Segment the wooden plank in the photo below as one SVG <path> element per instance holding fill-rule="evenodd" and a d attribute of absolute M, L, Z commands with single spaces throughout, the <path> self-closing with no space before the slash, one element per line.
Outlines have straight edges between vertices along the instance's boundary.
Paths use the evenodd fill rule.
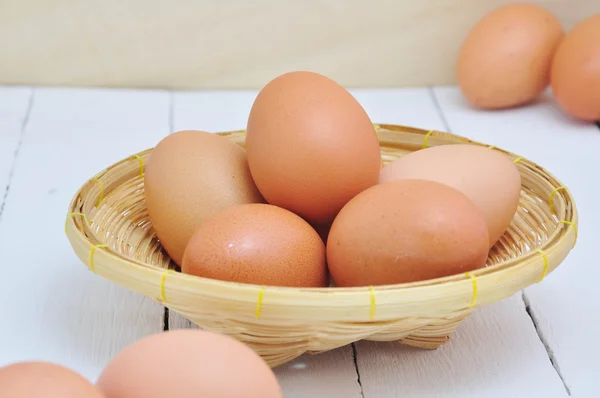
<path fill-rule="evenodd" d="M 63 233 L 66 211 L 73 194 L 88 178 L 113 162 L 152 145 L 168 132 L 169 93 L 96 90 L 70 90 L 36 89 L 30 114 L 0 225 L 0 251 L 2 255 L 3 280 L 0 299 L 4 304 L 2 311 L 3 326 L 0 330 L 0 365 L 22 360 L 50 360 L 70 367 L 94 380 L 108 360 L 125 346 L 142 337 L 162 330 L 163 308 L 151 301 L 92 274 L 72 251 Z"/>
<path fill-rule="evenodd" d="M 18 154 L 24 124 L 28 115 L 31 102 L 32 89 L 27 87 L 0 87 L 0 220 L 11 176 L 14 170 L 15 161 Z"/>
<path fill-rule="evenodd" d="M 364 342 L 357 344 L 359 369 L 365 397 L 380 398 L 410 396 L 461 397 L 567 397 L 560 380 L 554 371 L 532 324 L 527 315 L 520 294 L 481 309 L 461 324 L 450 342 L 434 351 L 416 349 L 391 342 L 382 343 Z"/>
<path fill-rule="evenodd" d="M 128 1 L 128 12 L 123 12 L 122 0 L 90 0 L 83 2 L 68 0 L 19 0 L 0 8 L 0 46 L 1 52 L 0 83 L 59 85 L 182 88 L 258 88 L 278 74 L 297 69 L 311 69 L 330 76 L 349 87 L 381 87 L 453 83 L 456 58 L 461 44 L 469 28 L 486 13 L 510 0 L 439 0 L 429 1 L 395 0 L 354 1 L 322 0 L 284 2 L 276 0 L 234 1 L 209 0 L 181 2 L 174 8 L 161 0 Z M 530 0 L 546 7 L 558 16 L 567 29 L 584 17 L 598 12 L 598 0 Z"/>
<path fill-rule="evenodd" d="M 253 90 L 238 90 L 234 91 L 207 91 L 189 92 L 181 91 L 173 93 L 173 127 L 174 131 L 190 129 L 210 132 L 231 131 L 245 129 L 250 109 L 257 93 Z"/>
<path fill-rule="evenodd" d="M 436 351 L 422 351 L 401 346 L 396 343 L 383 343 L 361 342 L 356 345 L 361 382 L 365 397 L 429 396 L 489 396 L 517 396 L 528 395 L 523 392 L 532 391 L 548 396 L 561 396 L 565 394 L 559 379 L 552 368 L 551 364 L 519 297 L 514 297 L 496 305 L 483 308 L 460 326 L 450 342 Z M 401 90 L 396 104 L 387 111 L 393 118 L 393 123 L 410 125 L 427 129 L 446 130 L 445 122 L 438 110 L 439 105 L 434 99 L 432 90 L 411 91 Z"/>
<path fill-rule="evenodd" d="M 174 130 L 197 129 L 212 132 L 227 131 L 245 129 L 250 110 L 257 93 L 257 90 L 236 90 L 234 91 L 215 91 L 175 92 L 173 100 L 174 105 L 173 114 L 173 120 Z M 365 109 L 374 123 L 387 123 L 406 124 L 426 129 L 433 128 L 438 129 L 444 127 L 432 102 L 430 90 L 422 88 L 405 88 L 403 89 L 353 89 L 349 90 Z"/>
<path fill-rule="evenodd" d="M 561 266 L 541 283 L 527 288 L 525 297 L 541 337 L 547 346 L 548 353 L 573 396 L 595 396 L 600 388 L 597 362 L 600 355 L 600 346 L 593 343 L 600 332 L 600 306 L 595 298 L 600 271 L 597 265 L 598 236 L 594 231 L 600 223 L 600 213 L 598 209 L 598 199 L 600 192 L 596 174 L 600 166 L 598 151 L 600 144 L 600 132 L 594 124 L 578 122 L 567 117 L 558 108 L 549 93 L 533 105 L 510 111 L 490 112 L 472 110 L 462 99 L 458 90 L 451 87 L 436 89 L 440 105 L 449 124 L 456 133 L 484 141 L 512 151 L 528 158 L 543 166 L 560 179 L 574 195 L 580 216 L 579 237 L 577 245 Z"/>

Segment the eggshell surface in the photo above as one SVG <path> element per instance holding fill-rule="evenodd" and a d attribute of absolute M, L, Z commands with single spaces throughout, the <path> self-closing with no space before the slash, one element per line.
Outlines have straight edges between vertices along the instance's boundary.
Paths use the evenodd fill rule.
<path fill-rule="evenodd" d="M 187 242 L 199 225 L 207 218 L 228 207 L 239 204 L 260 202 L 264 201 L 254 183 L 248 167 L 247 158 L 245 150 L 223 137 L 200 131 L 181 131 L 165 137 L 154 149 L 145 167 L 145 195 L 146 205 L 153 227 L 163 247 L 174 262 L 180 265 Z"/>
<path fill-rule="evenodd" d="M 240 397 L 255 398 L 282 398 L 281 389 L 271 369 L 251 348 L 228 336 L 194 329 L 186 329 L 160 333 L 141 339 L 122 350 L 106 367 L 98 380 L 97 385 L 107 398 L 162 398 L 166 397 L 189 398 L 236 398 Z"/>
<path fill-rule="evenodd" d="M 0 397 L 15 398 L 103 398 L 104 396 L 95 386 L 82 376 L 71 370 L 61 365 L 45 362 L 20 362 L 0 368 Z"/>
<path fill-rule="evenodd" d="M 596 14 L 582 21 L 569 31 L 557 50 L 552 64 L 551 81 L 554 96 L 563 110 L 573 117 L 588 121 L 600 121 L 600 14 Z"/>
<path fill-rule="evenodd" d="M 378 139 L 372 123 L 364 109 L 347 90 L 332 80 L 317 73 L 300 71 L 287 73 L 272 80 L 260 91 L 254 102 L 248 119 L 246 145 L 250 170 L 260 191 L 268 202 L 296 213 L 312 223 L 324 224 L 331 221 L 347 201 L 363 190 L 377 183 L 381 160 Z"/>
<path fill-rule="evenodd" d="M 560 21 L 551 13 L 538 5 L 523 3 L 514 3 L 500 7 L 486 15 L 469 31 L 460 49 L 457 62 L 457 80 L 461 90 L 466 99 L 477 107 L 487 109 L 499 109 L 523 105 L 534 100 L 549 85 L 551 60 L 564 33 Z"/>
<path fill-rule="evenodd" d="M 380 183 L 396 180 L 407 179 L 421 179 L 443 183 L 461 192 L 473 202 L 481 213 L 487 224 L 489 233 L 489 247 L 493 246 L 510 225 L 518 207 L 521 189 L 521 179 L 519 171 L 511 159 L 506 155 L 485 147 L 466 144 L 455 144 L 432 147 L 416 151 L 394 161 L 381 170 Z"/>
<path fill-rule="evenodd" d="M 341 287 L 393 284 L 419 281 L 471 271 L 484 266 L 487 258 L 489 237 L 485 221 L 473 203 L 465 196 L 449 186 L 432 181 L 416 180 L 402 180 L 383 183 L 365 190 L 350 201 L 340 212 L 334 221 L 328 238 L 327 257 L 330 272 L 335 285 Z"/>
<path fill-rule="evenodd" d="M 322 287 L 327 285 L 327 271 L 325 261 L 325 246 L 318 233 L 303 219 L 290 211 L 268 204 L 246 204 L 229 208 L 206 220 L 193 235 L 184 254 L 182 265 L 182 272 L 198 276 L 227 281 L 273 286 Z"/>

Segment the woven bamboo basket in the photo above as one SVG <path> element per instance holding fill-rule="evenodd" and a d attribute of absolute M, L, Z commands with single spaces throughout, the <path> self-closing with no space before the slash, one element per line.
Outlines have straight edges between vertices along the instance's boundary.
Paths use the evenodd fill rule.
<path fill-rule="evenodd" d="M 202 328 L 230 335 L 249 345 L 272 366 L 278 366 L 305 353 L 320 353 L 363 339 L 378 341 L 394 341 L 426 349 L 433 349 L 446 342 L 457 326 L 477 308 L 505 298 L 532 284 L 539 282 L 560 264 L 574 246 L 577 236 L 577 210 L 569 190 L 545 169 L 528 160 L 494 147 L 489 148 L 512 157 L 522 175 L 522 188 L 519 208 L 509 228 L 499 242 L 490 251 L 487 266 L 474 272 L 415 283 L 359 288 L 297 288 L 260 286 L 219 281 L 182 274 L 165 253 L 155 235 L 145 207 L 143 178 L 144 162 L 151 153 L 150 149 L 122 160 L 95 175 L 81 187 L 70 203 L 65 229 L 73 249 L 84 264 L 96 274 L 153 299 L 184 316 Z M 376 125 L 384 164 L 426 146 L 462 143 L 485 145 L 451 134 L 394 125 Z M 244 130 L 219 134 L 244 147 Z"/>

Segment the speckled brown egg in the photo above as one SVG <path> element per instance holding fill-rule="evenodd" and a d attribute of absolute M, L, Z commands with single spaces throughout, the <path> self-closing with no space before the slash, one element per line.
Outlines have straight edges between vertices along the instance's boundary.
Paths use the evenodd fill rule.
<path fill-rule="evenodd" d="M 316 73 L 300 71 L 287 73 L 272 80 L 260 91 L 251 109 L 248 122 L 246 145 L 250 170 L 260 191 L 268 202 L 291 211 L 314 223 L 330 222 L 347 201 L 363 190 L 377 183 L 381 160 L 378 139 L 371 120 L 359 102 L 343 87 L 327 77 Z"/>
<path fill-rule="evenodd" d="M 207 218 L 228 207 L 239 204 L 260 202 L 264 201 L 254 183 L 248 167 L 247 157 L 244 149 L 223 137 L 200 131 L 180 131 L 166 137 L 155 147 L 145 167 L 145 195 L 146 205 L 153 227 L 163 247 L 174 262 L 180 265 L 183 254 L 188 241 L 197 227 Z"/>
<path fill-rule="evenodd" d="M 195 329 L 173 330 L 148 336 L 131 344 L 115 356 L 107 365 L 96 383 L 108 398 L 238 398 L 282 398 L 282 392 L 274 373 L 259 355 L 248 346 L 229 336 Z"/>
<path fill-rule="evenodd" d="M 457 62 L 457 80 L 461 90 L 466 99 L 478 108 L 495 109 L 519 106 L 533 101 L 549 84 L 551 60 L 558 45 L 564 34 L 560 21 L 551 13 L 538 5 L 525 3 L 512 3 L 500 7 L 486 15 L 470 30 L 461 47 Z"/>
<path fill-rule="evenodd" d="M 441 183 L 423 180 L 401 180 L 383 183 L 365 190 L 346 204 L 334 221 L 329 234 L 327 246 L 327 259 L 333 282 L 340 287 L 393 284 L 426 280 L 474 270 L 484 266 L 487 258 L 489 237 L 485 221 L 473 203 L 459 191 Z"/>
<path fill-rule="evenodd" d="M 503 235 L 513 219 L 519 204 L 521 189 L 521 178 L 519 170 L 510 157 L 502 153 L 483 146 L 462 144 L 436 146 L 416 151 L 394 161 L 382 170 L 380 176 L 380 182 L 384 182 L 402 179 L 420 179 L 434 181 L 448 185 L 464 194 L 474 203 L 483 216 L 488 226 L 490 242 L 489 247 L 493 246 Z"/>
<path fill-rule="evenodd" d="M 569 31 L 557 50 L 553 61 L 551 75 L 551 84 L 555 98 L 562 109 L 571 116 L 586 121 L 600 121 L 600 12 L 587 18 L 578 23 L 574 28 Z"/>
<path fill-rule="evenodd" d="M 15 363 L 0 368 L 0 397 L 9 398 L 103 398 L 104 396 L 95 386 L 82 376 L 72 370 L 57 364 L 46 362 L 32 362 L 28 361 Z"/>
<path fill-rule="evenodd" d="M 275 286 L 312 287 L 322 287 L 327 285 L 327 271 L 325 263 L 325 246 L 318 233 L 303 219 L 290 211 L 268 204 L 247 204 L 231 207 L 206 220 L 197 230 L 190 240 L 183 257 L 182 272 L 198 276 L 226 281 Z"/>

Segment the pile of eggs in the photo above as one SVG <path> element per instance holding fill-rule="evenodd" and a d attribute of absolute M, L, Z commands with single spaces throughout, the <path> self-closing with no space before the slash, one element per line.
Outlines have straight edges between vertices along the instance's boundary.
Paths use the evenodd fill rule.
<path fill-rule="evenodd" d="M 600 14 L 593 15 L 579 22 L 566 34 L 557 17 L 539 5 L 526 3 L 512 3 L 499 7 L 486 15 L 468 32 L 459 54 L 457 64 L 457 80 L 465 98 L 476 107 L 487 109 L 499 109 L 521 106 L 532 102 L 550 86 L 557 103 L 570 116 L 587 121 L 600 121 Z"/>
<path fill-rule="evenodd" d="M 14 363 L 0 368 L 0 396 L 10 398 L 160 398 L 168 397 L 187 398 L 203 397 L 208 398 L 282 398 L 282 390 L 272 370 L 253 349 L 235 339 L 224 335 L 195 329 L 185 329 L 154 334 L 141 339 L 126 347 L 106 365 L 97 381 L 93 384 L 77 372 L 56 363 L 40 361 L 27 361 Z"/>
<path fill-rule="evenodd" d="M 278 76 L 260 90 L 251 108 L 247 124 L 245 146 L 237 145 L 223 136 L 195 130 L 178 131 L 161 140 L 151 153 L 145 168 L 145 193 L 146 207 L 154 230 L 164 250 L 185 274 L 225 281 L 271 286 L 306 287 L 348 287 L 406 283 L 453 275 L 485 266 L 490 249 L 506 231 L 517 210 L 521 188 L 520 174 L 512 160 L 502 153 L 483 146 L 460 144 L 425 148 L 402 157 L 383 167 L 378 138 L 372 122 L 360 103 L 343 87 L 326 76 L 309 71 L 295 71 Z"/>

